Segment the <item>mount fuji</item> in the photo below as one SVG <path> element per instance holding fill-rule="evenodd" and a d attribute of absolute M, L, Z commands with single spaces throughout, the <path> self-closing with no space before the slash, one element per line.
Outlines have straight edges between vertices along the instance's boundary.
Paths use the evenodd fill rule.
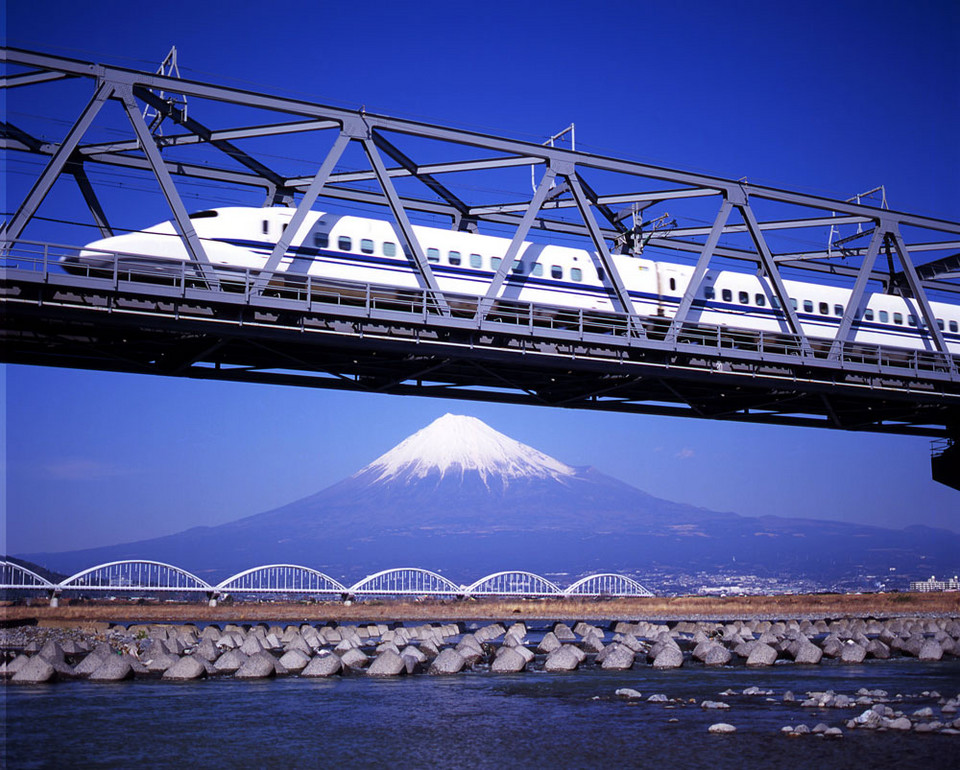
<path fill-rule="evenodd" d="M 960 534 L 920 527 L 892 530 L 830 521 L 738 516 L 660 499 L 593 469 L 572 467 L 490 428 L 477 418 L 447 414 L 408 438 L 349 477 L 317 493 L 278 508 L 215 527 L 196 527 L 174 535 L 131 543 L 64 553 L 26 554 L 22 557 L 58 572 L 71 573 L 100 563 L 123 559 L 150 559 L 172 563 L 212 581 L 263 563 L 293 563 L 356 579 L 379 569 L 407 565 L 443 570 L 455 579 L 469 580 L 500 569 L 526 569 L 543 573 L 601 571 L 709 571 L 730 568 L 761 573 L 829 576 L 895 569 L 901 572 L 955 569 Z"/>

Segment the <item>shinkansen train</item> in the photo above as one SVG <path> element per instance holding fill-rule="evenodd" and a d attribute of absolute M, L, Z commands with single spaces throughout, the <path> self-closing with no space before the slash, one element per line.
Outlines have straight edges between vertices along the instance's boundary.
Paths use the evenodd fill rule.
<path fill-rule="evenodd" d="M 310 211 L 278 268 L 285 276 L 305 276 L 413 289 L 420 284 L 393 225 L 383 220 Z M 501 290 L 500 297 L 555 307 L 602 311 L 615 310 L 601 270 L 589 252 L 575 248 L 524 242 Z M 293 214 L 292 208 L 227 207 L 197 212 L 190 217 L 212 266 L 226 270 L 261 270 Z M 786 331 L 774 289 L 764 277 L 730 270 L 709 270 L 702 282 L 687 321 L 762 331 Z M 414 225 L 414 231 L 442 291 L 464 295 L 483 296 L 508 247 L 509 239 Z M 132 268 L 164 272 L 189 258 L 172 222 L 167 221 L 137 232 L 103 239 L 86 245 L 77 256 L 63 258 L 64 268 L 76 271 L 112 265 L 115 259 Z M 693 267 L 627 255 L 613 255 L 613 260 L 638 315 L 670 318 L 676 311 L 692 274 Z M 923 350 L 936 349 L 915 300 L 892 294 L 872 293 L 853 328 L 856 342 Z M 804 330 L 809 337 L 834 339 L 851 293 L 849 289 L 785 279 L 784 285 Z M 930 302 L 933 313 L 951 352 L 960 355 L 960 303 Z"/>

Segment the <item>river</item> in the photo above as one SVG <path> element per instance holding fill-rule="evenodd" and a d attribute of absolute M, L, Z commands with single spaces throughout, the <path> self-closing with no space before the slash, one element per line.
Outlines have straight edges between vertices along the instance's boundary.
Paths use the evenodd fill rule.
<path fill-rule="evenodd" d="M 317 767 L 346 762 L 352 767 L 588 768 L 607 767 L 745 768 L 770 764 L 825 768 L 955 767 L 960 752 L 960 736 L 850 730 L 844 724 L 865 707 L 817 710 L 783 702 L 783 692 L 832 691 L 854 695 L 859 688 L 882 689 L 905 698 L 890 705 L 906 712 L 930 705 L 939 717 L 936 699 L 920 693 L 935 690 L 949 698 L 960 692 L 960 659 L 925 664 L 908 658 L 851 666 L 828 662 L 808 668 L 791 664 L 748 670 L 742 666 L 713 669 L 690 665 L 678 670 L 657 671 L 648 666 L 621 673 L 589 668 L 563 675 L 532 671 L 510 676 L 478 671 L 447 677 L 420 675 L 382 681 L 355 675 L 320 680 L 291 677 L 253 682 L 224 678 L 178 684 L 146 679 L 112 685 L 70 680 L 49 685 L 4 687 L 6 765 L 11 768 L 215 766 L 225 764 L 252 768 Z M 781 727 L 820 723 L 844 728 L 842 738 L 782 735 Z M 727 701 L 729 710 L 708 712 L 697 705 L 645 701 L 656 692 L 675 699 Z M 751 685 L 774 692 L 769 696 L 719 695 L 729 688 L 740 692 Z M 711 735 L 706 728 L 718 721 L 736 726 L 735 735 Z M 613 693 L 624 686 L 643 692 L 643 701 L 627 700 Z"/>

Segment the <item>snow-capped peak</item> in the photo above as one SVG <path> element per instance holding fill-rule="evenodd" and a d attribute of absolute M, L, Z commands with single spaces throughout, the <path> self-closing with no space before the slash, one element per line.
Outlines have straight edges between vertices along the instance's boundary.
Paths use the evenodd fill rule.
<path fill-rule="evenodd" d="M 409 437 L 360 471 L 356 475 L 372 472 L 377 474 L 375 481 L 385 481 L 400 477 L 417 479 L 436 472 L 443 476 L 451 472 L 460 475 L 467 471 L 476 471 L 486 484 L 488 477 L 497 476 L 507 481 L 512 478 L 557 478 L 576 475 L 573 468 L 532 448 L 496 431 L 475 417 L 446 414 Z"/>

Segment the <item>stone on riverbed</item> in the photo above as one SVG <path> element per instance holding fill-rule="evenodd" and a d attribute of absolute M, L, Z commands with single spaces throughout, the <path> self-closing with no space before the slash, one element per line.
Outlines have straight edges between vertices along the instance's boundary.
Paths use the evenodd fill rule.
<path fill-rule="evenodd" d="M 466 662 L 465 658 L 457 650 L 448 648 L 443 650 L 434 660 L 429 670 L 429 674 L 455 674 L 462 670 Z"/>
<path fill-rule="evenodd" d="M 804 644 L 802 641 L 795 656 L 795 662 L 799 664 L 818 664 L 822 657 L 823 653 L 819 647 L 808 641 Z"/>
<path fill-rule="evenodd" d="M 708 728 L 708 732 L 715 734 L 730 734 L 736 732 L 736 727 L 727 723 L 715 723 Z"/>
<path fill-rule="evenodd" d="M 134 677 L 133 669 L 130 663 L 119 656 L 111 655 L 104 659 L 99 667 L 98 667 L 89 675 L 89 680 L 95 682 L 100 682 L 121 681 Z"/>
<path fill-rule="evenodd" d="M 665 646 L 656 656 L 653 662 L 653 667 L 659 669 L 668 669 L 681 667 L 683 663 L 683 655 L 679 647 L 675 646 Z"/>
<path fill-rule="evenodd" d="M 395 651 L 388 649 L 380 653 L 377 657 L 370 665 L 366 672 L 368 676 L 380 677 L 395 676 L 405 672 L 406 668 L 403 658 Z"/>
<path fill-rule="evenodd" d="M 772 647 L 764 643 L 758 642 L 747 656 L 746 666 L 768 666 L 773 665 L 777 658 L 777 651 Z"/>
<path fill-rule="evenodd" d="M 634 652 L 625 646 L 619 644 L 615 644 L 605 649 L 605 655 L 602 664 L 602 669 L 615 670 L 628 670 L 633 667 L 634 659 Z"/>
<path fill-rule="evenodd" d="M 851 642 L 844 645 L 840 658 L 842 663 L 857 664 L 862 663 L 866 655 L 866 649 L 855 642 Z"/>
<path fill-rule="evenodd" d="M 12 681 L 16 683 L 31 684 L 43 683 L 51 680 L 55 678 L 56 674 L 54 667 L 42 657 L 38 655 L 29 659 L 13 676 Z"/>
<path fill-rule="evenodd" d="M 274 676 L 278 673 L 277 664 L 277 660 L 268 652 L 262 651 L 248 657 L 241 667 L 235 672 L 234 676 L 239 679 L 253 679 L 264 678 Z"/>
<path fill-rule="evenodd" d="M 214 663 L 214 667 L 218 672 L 225 673 L 233 673 L 240 669 L 242 665 L 246 662 L 248 656 L 236 649 L 232 649 L 219 657 Z"/>
<path fill-rule="evenodd" d="M 582 660 L 582 651 L 570 644 L 565 644 L 549 654 L 544 664 L 544 670 L 548 672 L 571 671 L 576 669 Z"/>
<path fill-rule="evenodd" d="M 621 697 L 629 699 L 638 699 L 642 698 L 642 694 L 638 691 L 634 689 L 630 688 L 620 688 L 615 691 L 615 695 Z"/>
<path fill-rule="evenodd" d="M 207 672 L 202 660 L 189 656 L 184 656 L 175 664 L 166 670 L 163 675 L 164 680 L 184 681 L 197 679 L 206 676 Z"/>
<path fill-rule="evenodd" d="M 723 646 L 719 644 L 713 644 L 706 652 L 702 660 L 706 666 L 722 666 L 728 664 L 732 658 L 732 653 Z"/>
<path fill-rule="evenodd" d="M 523 670 L 527 662 L 526 658 L 514 648 L 510 647 L 501 647 L 491 666 L 491 671 L 495 673 L 516 673 Z"/>
<path fill-rule="evenodd" d="M 298 649 L 292 649 L 284 653 L 279 662 L 289 671 L 294 673 L 298 673 L 304 669 L 310 662 L 310 656 L 306 653 Z"/>
<path fill-rule="evenodd" d="M 919 651 L 917 656 L 920 661 L 940 661 L 943 655 L 943 650 L 940 644 L 935 639 L 929 639 L 924 642 Z"/>
<path fill-rule="evenodd" d="M 343 664 L 337 655 L 330 653 L 318 655 L 312 659 L 304 669 L 299 673 L 303 677 L 311 678 L 328 677 L 341 672 L 343 668 Z"/>

